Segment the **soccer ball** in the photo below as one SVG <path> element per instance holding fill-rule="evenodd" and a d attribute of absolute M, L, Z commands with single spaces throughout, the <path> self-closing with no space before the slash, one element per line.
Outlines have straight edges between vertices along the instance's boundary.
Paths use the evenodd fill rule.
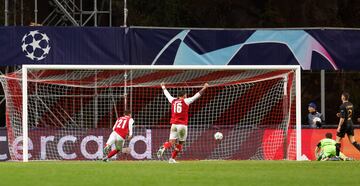
<path fill-rule="evenodd" d="M 214 135 L 215 140 L 221 140 L 223 138 L 223 134 L 220 132 L 216 132 Z"/>
<path fill-rule="evenodd" d="M 26 56 L 27 57 L 34 61 L 39 61 L 44 59 L 49 53 L 51 47 L 50 46 L 50 41 L 49 37 L 45 34 L 40 32 L 37 30 L 33 31 L 31 31 L 27 34 L 24 35 L 22 39 L 22 43 L 21 47 Z"/>

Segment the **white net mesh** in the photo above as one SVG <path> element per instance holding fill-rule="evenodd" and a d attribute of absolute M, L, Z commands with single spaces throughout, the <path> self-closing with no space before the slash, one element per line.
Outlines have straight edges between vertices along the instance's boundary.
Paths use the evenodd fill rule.
<path fill-rule="evenodd" d="M 119 159 L 154 159 L 157 148 L 168 139 L 170 128 L 170 105 L 159 86 L 164 81 L 174 98 L 179 90 L 186 90 L 189 96 L 199 91 L 203 83 L 208 82 L 210 86 L 203 96 L 190 106 L 189 121 L 189 134 L 183 151 L 179 157 L 183 159 L 296 159 L 295 110 L 295 72 L 291 70 L 169 70 L 143 69 L 121 70 L 40 70 L 28 69 L 28 110 L 29 146 L 30 160 L 59 159 L 97 159 L 102 157 L 102 149 L 110 133 L 113 124 L 126 108 L 131 110 L 135 121 L 134 138 L 124 145 L 130 149 L 130 153 L 120 155 Z M 3 75 L 1 79 L 6 95 L 7 105 L 7 122 L 11 159 L 21 159 L 22 109 L 21 72 Z M 214 140 L 213 135 L 218 131 L 224 134 L 224 138 L 219 141 Z"/>

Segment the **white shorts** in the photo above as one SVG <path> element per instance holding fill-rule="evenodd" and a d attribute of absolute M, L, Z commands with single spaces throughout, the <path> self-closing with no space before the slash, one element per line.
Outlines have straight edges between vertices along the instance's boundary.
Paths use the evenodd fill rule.
<path fill-rule="evenodd" d="M 170 135 L 169 139 L 178 139 L 180 141 L 186 141 L 187 136 L 188 132 L 188 127 L 186 125 L 178 124 L 172 124 L 171 126 Z"/>
<path fill-rule="evenodd" d="M 120 135 L 113 131 L 110 135 L 108 140 L 107 140 L 106 144 L 111 145 L 115 144 L 116 149 L 120 151 L 121 151 L 123 146 L 125 142 L 125 141 Z"/>

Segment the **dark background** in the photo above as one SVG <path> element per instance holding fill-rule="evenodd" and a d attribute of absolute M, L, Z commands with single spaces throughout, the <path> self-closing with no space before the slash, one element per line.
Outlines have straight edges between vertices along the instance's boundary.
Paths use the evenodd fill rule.
<path fill-rule="evenodd" d="M 128 0 L 128 7 L 129 11 L 128 25 L 147 26 L 184 27 L 204 27 L 247 28 L 270 27 L 359 27 L 360 23 L 360 0 L 300 0 L 296 1 L 286 0 L 195 0 L 154 0 L 150 1 L 142 0 Z M 112 26 L 121 26 L 123 23 L 123 0 L 113 0 L 112 4 L 113 14 Z M 50 12 L 52 8 L 48 0 L 38 0 L 38 19 L 40 24 Z M 34 0 L 29 1 L 24 0 L 24 8 L 25 16 L 24 25 L 28 25 L 33 20 L 34 14 Z M 9 0 L 10 25 L 14 22 L 13 0 Z M 4 24 L 4 0 L 0 5 L 0 24 Z M 20 22 L 20 0 L 17 0 L 17 26 Z M 100 25 L 106 25 L 109 19 L 105 16 L 100 16 Z M 90 9 L 93 4 L 92 0 L 84 0 L 84 7 Z M 105 0 L 98 0 L 99 7 L 107 7 L 109 3 Z"/>
<path fill-rule="evenodd" d="M 350 100 L 354 105 L 354 116 L 353 120 L 355 124 L 360 124 L 355 120 L 360 117 L 360 77 L 360 73 L 357 71 L 326 71 L 325 74 L 325 117 L 327 125 L 338 125 L 339 119 L 336 115 L 339 111 L 339 107 L 342 103 L 340 98 L 343 91 L 347 91 L 350 95 Z M 319 111 L 321 110 L 321 106 L 320 71 L 302 71 L 302 76 L 301 80 L 302 88 L 301 92 L 302 94 L 302 119 L 306 118 L 307 110 L 307 105 L 311 102 L 316 102 Z M 302 121 L 303 123 L 306 121 Z"/>

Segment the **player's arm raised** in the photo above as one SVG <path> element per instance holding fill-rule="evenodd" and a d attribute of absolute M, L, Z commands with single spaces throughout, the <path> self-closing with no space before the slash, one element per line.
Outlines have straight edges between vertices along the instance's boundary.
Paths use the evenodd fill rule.
<path fill-rule="evenodd" d="M 192 103 L 196 100 L 202 95 L 203 95 L 205 91 L 208 87 L 209 86 L 208 83 L 206 83 L 202 86 L 204 87 L 197 93 L 193 96 L 189 98 L 186 98 L 185 101 L 187 105 L 188 103 L 188 105 Z"/>
<path fill-rule="evenodd" d="M 203 95 L 203 92 L 208 88 L 209 84 L 207 83 L 206 82 L 203 86 L 203 87 L 198 93 L 201 95 Z"/>
<path fill-rule="evenodd" d="M 174 99 L 170 94 L 166 88 L 164 83 L 159 84 L 161 85 L 161 89 L 162 88 L 165 95 L 170 103 L 172 103 L 172 102 Z"/>

